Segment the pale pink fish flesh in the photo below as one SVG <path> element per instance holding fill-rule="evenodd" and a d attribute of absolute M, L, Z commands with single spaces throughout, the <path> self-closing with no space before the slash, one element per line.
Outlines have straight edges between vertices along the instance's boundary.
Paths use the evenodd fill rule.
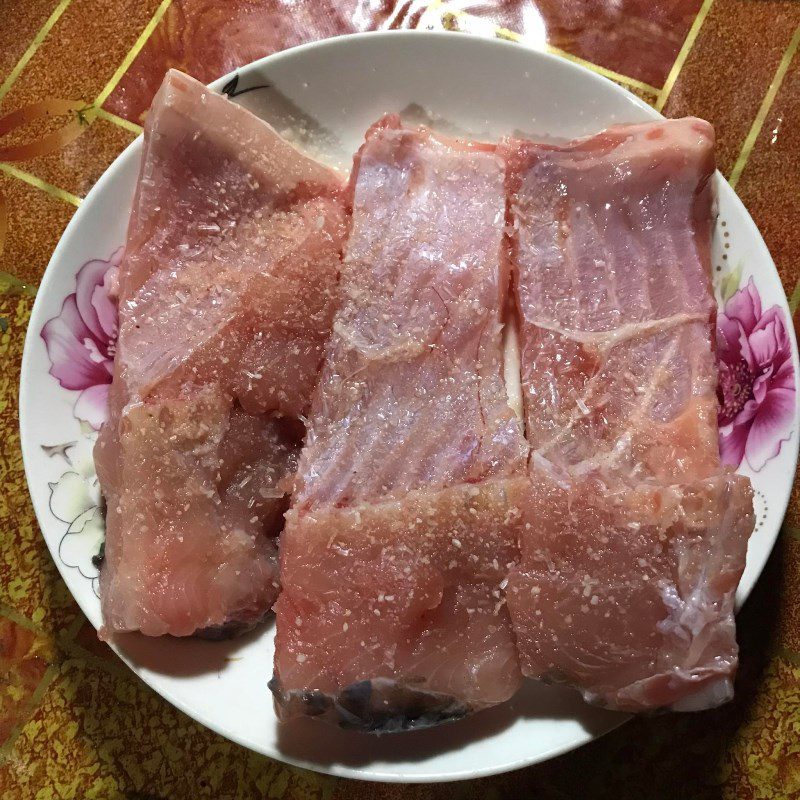
<path fill-rule="evenodd" d="M 504 246 L 504 166 L 491 147 L 440 139 L 428 131 L 403 129 L 394 117 L 374 125 L 355 161 L 352 227 L 342 271 L 342 301 L 310 415 L 309 434 L 298 469 L 299 488 L 281 541 L 281 572 L 284 590 L 278 602 L 275 674 L 272 684 L 280 719 L 306 714 L 330 718 L 345 726 L 378 732 L 430 726 L 505 700 L 515 692 L 521 678 L 501 585 L 517 547 L 505 500 L 508 476 L 524 473 L 527 450 L 519 421 L 509 406 L 503 373 L 501 317 L 509 285 Z"/>
<path fill-rule="evenodd" d="M 100 582 L 105 634 L 135 630 L 151 635 L 221 635 L 249 627 L 267 614 L 278 592 L 275 536 L 281 529 L 303 430 L 297 417 L 307 409 L 338 299 L 336 286 L 347 216 L 342 182 L 338 174 L 298 152 L 264 122 L 185 75 L 170 70 L 148 116 L 141 169 L 120 277 L 120 329 L 108 417 L 94 453 L 107 508 L 105 553 Z"/>
<path fill-rule="evenodd" d="M 519 564 L 511 571 L 507 592 L 524 674 L 569 683 L 591 702 L 629 711 L 713 706 L 730 698 L 737 659 L 733 603 L 754 522 L 750 481 L 723 471 L 719 461 L 713 336 L 716 308 L 710 282 L 710 237 L 712 217 L 713 129 L 701 120 L 689 119 L 619 127 L 561 146 L 510 139 L 501 149 L 507 159 L 512 240 L 520 321 L 522 383 L 527 437 L 531 445 L 531 487 L 516 501 L 522 512 Z"/>

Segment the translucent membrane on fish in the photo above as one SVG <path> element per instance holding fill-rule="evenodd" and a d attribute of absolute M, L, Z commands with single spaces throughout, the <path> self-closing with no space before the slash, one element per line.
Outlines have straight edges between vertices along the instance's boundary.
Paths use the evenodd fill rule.
<path fill-rule="evenodd" d="M 299 470 L 298 506 L 344 505 L 377 497 L 400 496 L 411 489 L 447 487 L 462 482 L 513 474 L 524 462 L 526 451 L 518 418 L 510 407 L 503 377 L 502 314 L 508 291 L 508 269 L 503 240 L 505 207 L 504 166 L 491 146 L 440 139 L 429 132 L 401 129 L 396 118 L 388 117 L 373 127 L 356 159 L 353 174 L 353 218 L 340 280 L 344 304 L 337 315 L 310 420 L 309 434 Z"/>
<path fill-rule="evenodd" d="M 712 215 L 713 129 L 704 121 L 688 119 L 619 127 L 560 147 L 513 139 L 501 146 L 508 163 L 512 245 L 520 320 L 521 374 L 532 483 L 521 532 L 521 560 L 509 577 L 508 598 L 525 674 L 572 683 L 590 700 L 612 707 L 637 711 L 671 705 L 713 705 L 728 699 L 737 656 L 733 617 L 733 595 L 744 565 L 747 538 L 753 527 L 752 493 L 747 479 L 723 473 L 719 462 L 713 334 L 716 306 L 710 286 L 710 235 Z M 710 690 L 687 700 L 700 686 Z"/>
<path fill-rule="evenodd" d="M 614 482 L 593 476 L 564 483 L 534 470 L 532 484 L 514 501 L 522 515 L 520 561 L 511 571 L 506 592 L 524 674 L 554 682 L 565 682 L 578 688 L 589 702 L 631 712 L 668 707 L 690 710 L 717 705 L 731 699 L 738 652 L 733 612 L 734 596 L 745 561 L 748 538 L 753 528 L 752 493 L 748 478 L 723 473 L 688 483 L 668 485 Z"/>
<path fill-rule="evenodd" d="M 347 726 L 380 731 L 431 725 L 509 698 L 519 683 L 519 673 L 501 585 L 515 550 L 514 536 L 507 524 L 504 481 L 524 471 L 527 450 L 518 419 L 510 408 L 503 378 L 502 319 L 508 284 L 504 245 L 504 166 L 491 147 L 439 139 L 427 130 L 405 130 L 394 117 L 373 126 L 354 164 L 352 227 L 342 271 L 343 306 L 337 314 L 310 417 L 309 432 L 298 470 L 298 488 L 282 539 L 281 571 L 284 591 L 278 602 L 275 677 L 272 685 L 280 718 L 304 714 L 332 716 Z"/>
<path fill-rule="evenodd" d="M 536 454 L 572 472 L 602 464 L 643 478 L 676 479 L 687 473 L 712 474 L 719 466 L 716 417 L 716 371 L 711 347 L 716 306 L 710 284 L 711 179 L 714 168 L 712 127 L 704 121 L 689 119 L 615 128 L 562 147 L 517 140 L 506 141 L 502 150 L 509 163 L 509 194 L 520 323 L 522 379 L 527 436 Z"/>
<path fill-rule="evenodd" d="M 300 153 L 262 121 L 185 75 L 169 72 L 147 118 L 142 164 L 119 278 L 120 328 L 108 419 L 94 452 L 107 508 L 105 559 L 100 582 L 105 632 L 137 630 L 152 635 L 218 634 L 250 626 L 266 615 L 278 593 L 275 535 L 280 531 L 302 433 L 297 417 L 307 410 L 338 299 L 336 288 L 346 217 L 342 180 L 336 173 Z"/>

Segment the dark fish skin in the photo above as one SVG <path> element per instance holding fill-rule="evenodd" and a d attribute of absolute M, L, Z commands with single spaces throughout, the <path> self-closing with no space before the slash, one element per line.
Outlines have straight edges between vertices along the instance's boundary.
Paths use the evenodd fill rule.
<path fill-rule="evenodd" d="M 221 641 L 233 639 L 250 632 L 269 617 L 272 611 L 268 611 L 267 613 L 257 618 L 250 621 L 246 621 L 242 619 L 231 619 L 220 625 L 198 629 L 193 635 L 194 637 L 209 641 Z"/>
<path fill-rule="evenodd" d="M 344 729 L 376 734 L 393 733 L 424 729 L 459 720 L 476 710 L 450 695 L 418 688 L 403 682 L 384 678 L 359 681 L 346 686 L 335 695 L 311 690 L 297 690 L 283 691 L 279 678 L 273 676 L 268 685 L 274 696 L 276 715 L 282 720 L 302 715 L 321 718 Z"/>

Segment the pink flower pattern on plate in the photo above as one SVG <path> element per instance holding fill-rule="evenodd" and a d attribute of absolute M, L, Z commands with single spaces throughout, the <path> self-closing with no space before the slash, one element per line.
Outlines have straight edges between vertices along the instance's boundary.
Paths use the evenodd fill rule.
<path fill-rule="evenodd" d="M 119 247 L 107 261 L 96 259 L 83 264 L 76 277 L 76 291 L 67 296 L 58 315 L 44 325 L 41 332 L 51 365 L 49 372 L 64 388 L 80 392 L 74 406 L 74 415 L 98 431 L 106 417 L 108 392 L 112 378 L 118 328 L 118 315 L 115 296 L 118 268 L 125 248 Z"/>
<path fill-rule="evenodd" d="M 761 299 L 752 277 L 746 285 L 733 294 L 718 317 L 717 340 L 719 371 L 718 391 L 721 459 L 724 464 L 737 468 L 745 459 L 753 470 L 760 471 L 768 461 L 779 454 L 782 444 L 790 438 L 796 410 L 796 391 L 790 340 L 783 312 L 776 304 L 763 312 Z"/>

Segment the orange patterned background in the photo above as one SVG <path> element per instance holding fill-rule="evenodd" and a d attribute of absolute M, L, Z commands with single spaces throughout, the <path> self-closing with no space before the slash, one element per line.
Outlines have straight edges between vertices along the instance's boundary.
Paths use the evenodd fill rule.
<path fill-rule="evenodd" d="M 515 0 L 440 2 L 357 0 L 0 0 L 0 466 L 0 796 L 5 800 L 68 798 L 167 800 L 275 798 L 487 798 L 708 798 L 800 798 L 800 490 L 797 480 L 783 531 L 762 578 L 739 616 L 741 662 L 736 701 L 718 710 L 637 720 L 576 752 L 514 774 L 448 786 L 383 786 L 313 775 L 248 752 L 200 726 L 153 693 L 101 644 L 64 587 L 38 530 L 25 484 L 18 438 L 17 393 L 23 340 L 36 288 L 57 240 L 83 197 L 119 152 L 137 136 L 149 101 L 167 66 L 177 66 L 206 81 L 258 57 L 307 40 L 359 30 L 399 27 L 439 28 L 520 39 L 577 61 L 619 82 L 669 116 L 696 115 L 709 119 L 717 129 L 719 164 L 756 220 L 774 257 L 798 327 L 800 185 L 800 1 L 780 0 Z"/>

